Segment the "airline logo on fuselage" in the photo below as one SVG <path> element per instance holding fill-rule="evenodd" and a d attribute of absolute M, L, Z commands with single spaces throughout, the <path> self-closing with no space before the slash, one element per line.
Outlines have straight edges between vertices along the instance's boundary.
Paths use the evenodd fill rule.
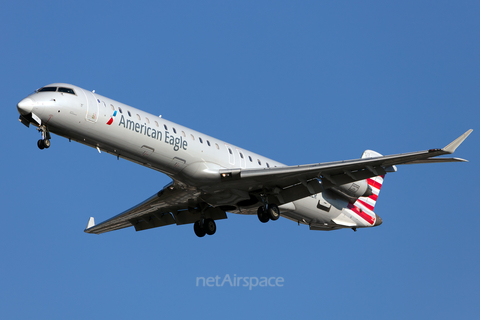
<path fill-rule="evenodd" d="M 141 124 L 132 120 L 127 119 L 126 120 L 122 114 L 118 125 L 124 128 L 146 136 L 159 141 L 162 141 L 162 137 L 164 142 L 173 146 L 173 150 L 176 151 L 181 150 L 179 149 L 187 150 L 188 143 L 182 136 L 178 137 L 172 136 L 166 129 L 163 136 L 162 131 L 153 128 L 149 126 L 145 123 Z M 110 125 L 113 120 L 113 116 L 111 120 L 106 123 Z"/>
<path fill-rule="evenodd" d="M 117 110 L 115 110 L 112 116 L 108 122 L 107 121 L 107 125 L 111 125 L 113 122 L 113 121 L 117 114 Z"/>

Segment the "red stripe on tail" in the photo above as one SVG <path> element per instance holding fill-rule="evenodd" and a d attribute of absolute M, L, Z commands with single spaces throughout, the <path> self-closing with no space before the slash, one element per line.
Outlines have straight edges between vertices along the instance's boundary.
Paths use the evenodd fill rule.
<path fill-rule="evenodd" d="M 375 220 L 373 217 L 367 214 L 358 208 L 353 205 L 349 203 L 348 206 L 348 208 L 352 210 L 355 213 L 366 221 L 370 224 L 373 225 Z"/>
<path fill-rule="evenodd" d="M 377 189 L 380 189 L 382 185 L 382 184 L 372 179 L 367 179 L 367 183 L 371 186 Z"/>
<path fill-rule="evenodd" d="M 373 211 L 374 208 L 375 207 L 359 199 L 356 201 L 360 203 L 368 209 Z"/>

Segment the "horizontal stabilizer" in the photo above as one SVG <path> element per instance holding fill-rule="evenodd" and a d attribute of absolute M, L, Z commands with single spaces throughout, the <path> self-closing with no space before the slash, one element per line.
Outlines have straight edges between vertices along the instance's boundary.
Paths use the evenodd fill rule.
<path fill-rule="evenodd" d="M 347 219 L 351 221 L 347 221 L 345 218 L 347 217 L 342 217 L 345 219 L 335 218 L 337 219 L 332 219 L 332 222 L 336 224 L 337 225 L 347 227 L 356 227 L 357 225 L 357 224 L 349 219 Z"/>

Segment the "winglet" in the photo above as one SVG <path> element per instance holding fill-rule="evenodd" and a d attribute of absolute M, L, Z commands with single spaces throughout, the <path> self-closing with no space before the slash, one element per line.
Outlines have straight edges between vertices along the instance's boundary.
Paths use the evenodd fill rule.
<path fill-rule="evenodd" d="M 95 224 L 94 217 L 90 217 L 90 218 L 87 225 L 86 229 L 88 229 L 95 226 Z"/>
<path fill-rule="evenodd" d="M 468 137 L 473 130 L 474 129 L 470 129 L 462 135 L 452 142 L 442 149 L 444 151 L 451 154 L 451 153 L 455 153 L 454 152 L 459 145 Z"/>

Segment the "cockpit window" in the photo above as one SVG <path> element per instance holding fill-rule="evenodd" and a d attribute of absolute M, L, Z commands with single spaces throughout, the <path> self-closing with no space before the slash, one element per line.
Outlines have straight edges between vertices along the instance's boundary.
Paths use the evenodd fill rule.
<path fill-rule="evenodd" d="M 55 87 L 44 87 L 40 89 L 39 88 L 38 92 L 54 92 L 58 89 Z"/>
<path fill-rule="evenodd" d="M 70 88 L 60 87 L 58 88 L 58 92 L 67 93 L 75 95 L 75 94 L 74 90 Z"/>

